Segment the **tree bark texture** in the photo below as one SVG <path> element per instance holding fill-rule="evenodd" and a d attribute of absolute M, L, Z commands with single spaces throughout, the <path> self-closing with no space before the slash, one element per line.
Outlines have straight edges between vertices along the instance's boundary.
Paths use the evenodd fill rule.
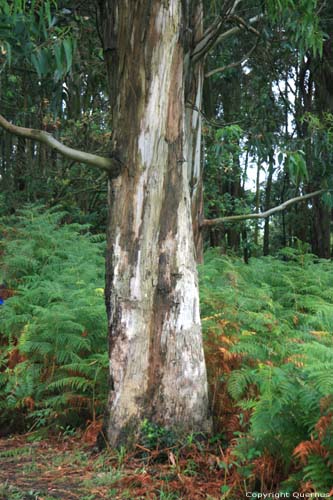
<path fill-rule="evenodd" d="M 111 386 L 106 431 L 110 445 L 128 444 L 139 431 L 140 423 L 144 418 L 180 432 L 204 431 L 209 429 L 206 370 L 203 352 L 199 307 L 199 299 L 191 211 L 191 195 L 189 185 L 189 166 L 200 153 L 200 143 L 188 139 L 188 128 L 198 130 L 198 121 L 186 111 L 186 91 L 194 92 L 189 77 L 190 53 L 196 21 L 201 25 L 202 20 L 194 16 L 201 2 L 171 0 L 110 0 L 100 2 L 102 33 L 110 83 L 113 120 L 112 155 L 119 159 L 124 167 L 120 177 L 109 181 L 110 216 L 108 230 L 106 303 L 108 312 Z"/>

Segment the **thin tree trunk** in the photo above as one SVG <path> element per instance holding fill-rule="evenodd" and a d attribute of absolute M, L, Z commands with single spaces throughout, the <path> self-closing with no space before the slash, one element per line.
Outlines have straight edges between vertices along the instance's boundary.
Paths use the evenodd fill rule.
<path fill-rule="evenodd" d="M 204 62 L 201 60 L 194 65 L 187 63 L 188 67 L 184 67 L 185 103 L 185 138 L 184 157 L 187 167 L 188 182 L 190 186 L 191 206 L 193 233 L 196 259 L 198 263 L 203 263 L 203 240 L 201 228 L 201 222 L 203 218 L 203 175 L 201 159 L 202 117 L 201 113 L 202 107 L 202 99 L 204 79 Z M 188 40 L 185 44 L 184 56 L 188 59 L 187 51 L 191 49 L 191 45 L 201 39 L 203 32 L 203 8 L 201 0 L 193 2 L 189 1 L 183 3 L 184 12 L 187 28 L 191 29 L 192 35 L 192 40 Z"/>
<path fill-rule="evenodd" d="M 111 389 L 109 399 L 106 432 L 111 445 L 128 444 L 139 431 L 143 418 L 178 431 L 209 430 L 207 386 L 200 322 L 198 288 L 192 225 L 188 162 L 200 162 L 200 143 L 186 140 L 189 118 L 185 119 L 185 87 L 190 88 L 187 82 L 188 75 L 186 65 L 191 42 L 187 35 L 193 33 L 191 24 L 195 20 L 189 7 L 196 3 L 200 8 L 200 2 L 181 2 L 174 0 L 167 2 L 140 0 L 128 3 L 121 0 L 100 1 L 103 28 L 104 48 L 108 67 L 112 99 L 113 121 L 112 154 L 117 156 L 124 165 L 123 173 L 116 179 L 109 182 L 110 213 L 108 231 L 106 302 L 109 324 L 110 366 Z M 197 82 L 198 100 L 201 84 Z M 190 157 L 190 151 L 195 151 L 195 159 Z M 198 120 L 192 127 L 198 131 Z M 199 164 L 195 163 L 194 176 Z"/>
<path fill-rule="evenodd" d="M 266 187 L 265 198 L 265 205 L 264 210 L 266 211 L 271 208 L 271 198 L 272 184 L 274 169 L 274 152 L 271 152 L 269 156 L 269 167 Z M 265 219 L 264 228 L 263 251 L 263 255 L 265 256 L 269 255 L 269 217 Z"/>
<path fill-rule="evenodd" d="M 203 76 L 203 68 L 201 63 L 197 63 L 195 74 L 196 78 L 191 79 L 193 83 L 191 94 L 196 95 L 195 102 L 196 104 L 194 109 L 186 107 L 185 134 L 186 140 L 185 155 L 188 171 L 188 177 L 190 188 L 192 221 L 196 260 L 199 264 L 203 262 L 203 239 L 200 224 L 203 217 L 203 183 L 201 159 L 201 132 L 202 118 L 200 112 L 196 111 L 201 108 L 201 99 Z"/>
<path fill-rule="evenodd" d="M 234 70 L 233 74 L 221 88 L 221 98 L 223 106 L 223 117 L 226 122 L 231 122 L 236 121 L 241 111 L 241 70 Z M 231 197 L 233 207 L 228 215 L 233 215 L 234 213 L 235 200 L 241 198 L 243 194 L 241 187 L 241 169 L 240 164 L 239 151 L 233 152 L 232 171 L 224 176 L 223 189 L 224 193 L 228 193 Z M 227 244 L 229 248 L 237 252 L 240 246 L 240 236 L 241 231 L 239 227 L 231 224 L 226 231 L 227 237 Z"/>
<path fill-rule="evenodd" d="M 260 211 L 260 174 L 261 164 L 259 159 L 257 167 L 256 182 L 256 186 L 255 207 L 255 213 L 259 213 Z M 257 247 L 258 244 L 259 234 L 259 222 L 256 222 L 255 226 L 254 237 L 254 243 Z"/>
<path fill-rule="evenodd" d="M 312 242 L 312 252 L 322 258 L 331 259 L 330 238 L 331 208 L 327 206 L 324 206 L 320 198 L 318 198 L 313 200 L 313 220 L 312 229 L 313 233 Z"/>

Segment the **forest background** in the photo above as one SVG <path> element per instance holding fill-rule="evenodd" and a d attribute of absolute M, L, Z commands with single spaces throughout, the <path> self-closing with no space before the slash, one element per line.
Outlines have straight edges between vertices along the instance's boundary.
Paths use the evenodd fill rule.
<path fill-rule="evenodd" d="M 205 450 L 197 436 L 186 437 L 182 443 L 166 430 L 144 421 L 140 446 L 147 450 L 172 450 L 166 457 L 174 468 L 176 451 L 180 476 L 199 478 L 198 456 L 212 456 L 209 472 L 219 478 L 220 498 L 238 498 L 248 491 L 328 493 L 333 489 L 333 398 L 333 274 L 331 263 L 333 120 L 333 6 L 326 2 L 288 0 L 274 10 L 265 2 L 265 15 L 252 22 L 258 2 L 234 2 L 236 13 L 225 21 L 227 30 L 237 29 L 237 36 L 227 37 L 206 56 L 202 114 L 203 122 L 202 138 L 204 217 L 202 225 L 205 256 L 200 268 L 201 311 L 214 431 Z M 0 271 L 1 287 L 0 382 L 1 434 L 28 432 L 40 440 L 48 433 L 72 434 L 78 429 L 97 434 L 106 403 L 108 366 L 105 307 L 103 298 L 107 175 L 67 159 L 42 144 L 1 131 L 0 193 Z M 96 9 L 92 2 L 0 2 L 1 114 L 16 125 L 50 132 L 67 146 L 105 156 L 111 136 L 109 99 L 101 41 L 96 26 Z M 169 485 L 163 481 L 163 495 L 190 495 L 192 484 Z M 205 1 L 206 26 L 226 7 L 216 1 Z M 295 199 L 299 200 L 265 218 L 249 218 Z M 161 485 L 146 498 L 163 498 Z M 199 454 L 190 458 L 194 446 Z"/>

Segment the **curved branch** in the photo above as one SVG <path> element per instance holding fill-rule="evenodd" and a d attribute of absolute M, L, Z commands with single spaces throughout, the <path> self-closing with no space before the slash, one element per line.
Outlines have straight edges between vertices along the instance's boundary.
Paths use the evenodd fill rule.
<path fill-rule="evenodd" d="M 257 47 L 258 43 L 258 39 L 257 41 L 248 53 L 243 56 L 243 58 L 233 63 L 220 67 L 214 69 L 210 71 L 205 74 L 205 78 L 207 78 L 214 75 L 214 74 L 221 73 L 229 69 L 230 69 L 234 68 L 242 64 L 247 60 Z"/>
<path fill-rule="evenodd" d="M 242 18 L 239 16 L 234 15 L 229 19 L 234 20 L 239 24 L 239 26 L 245 29 L 250 32 L 254 33 L 255 35 L 259 37 L 260 36 L 260 32 L 253 27 L 252 24 L 257 21 L 257 18 L 252 18 L 252 20 L 250 19 L 249 23 L 245 23 L 247 22 Z"/>
<path fill-rule="evenodd" d="M 198 108 L 195 104 L 190 101 L 186 101 L 186 107 L 198 112 L 202 117 L 210 126 L 218 128 L 222 128 L 237 124 L 243 123 L 245 121 L 243 120 L 236 120 L 229 122 L 222 122 L 211 119 L 209 119 L 202 109 Z"/>
<path fill-rule="evenodd" d="M 201 227 L 209 227 L 214 226 L 225 223 L 231 222 L 235 222 L 252 219 L 257 219 L 266 218 L 272 215 L 277 212 L 285 210 L 289 206 L 295 203 L 311 198 L 318 196 L 329 190 L 322 189 L 317 191 L 300 196 L 292 198 L 279 205 L 268 210 L 264 212 L 252 214 L 246 214 L 229 216 L 213 219 L 204 219 L 201 224 Z"/>
<path fill-rule="evenodd" d="M 253 17 L 249 19 L 247 23 L 243 20 L 242 19 L 243 22 L 238 26 L 231 28 L 225 32 L 221 33 L 217 39 L 215 44 L 217 44 L 228 38 L 233 35 L 240 32 L 243 29 L 247 29 L 248 31 L 252 31 L 251 27 L 254 23 L 255 24 L 261 20 L 264 16 L 263 14 L 259 14 L 259 15 Z M 258 36 L 259 32 L 256 30 L 254 30 L 255 34 Z"/>
<path fill-rule="evenodd" d="M 195 63 L 204 57 L 213 46 L 215 46 L 217 38 L 218 38 L 224 25 L 224 19 L 218 16 L 210 26 L 206 30 L 202 37 L 197 43 L 191 55 L 192 62 Z"/>
<path fill-rule="evenodd" d="M 1 114 L 0 117 L 0 126 L 7 131 L 17 136 L 40 142 L 61 153 L 65 157 L 103 170 L 114 176 L 119 175 L 122 165 L 120 161 L 114 158 L 103 157 L 96 155 L 71 148 L 58 141 L 50 133 L 40 130 L 22 127 L 14 125 L 6 120 Z"/>
<path fill-rule="evenodd" d="M 195 63 L 207 54 L 214 46 L 235 34 L 239 33 L 242 29 L 246 29 L 249 31 L 254 31 L 257 37 L 260 33 L 251 26 L 257 22 L 264 16 L 261 14 L 252 18 L 247 22 L 237 16 L 231 16 L 235 20 L 240 24 L 222 33 L 221 32 L 225 20 L 218 16 L 215 21 L 208 27 L 203 36 L 196 45 L 191 55 L 192 62 Z"/>

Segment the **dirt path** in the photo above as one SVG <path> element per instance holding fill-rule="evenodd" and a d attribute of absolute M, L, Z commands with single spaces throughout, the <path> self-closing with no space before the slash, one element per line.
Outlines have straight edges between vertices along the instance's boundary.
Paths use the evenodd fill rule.
<path fill-rule="evenodd" d="M 161 452 L 141 453 L 129 455 L 122 450 L 113 454 L 110 450 L 102 453 L 94 453 L 92 446 L 85 445 L 80 438 L 38 439 L 33 434 L 4 439 L 0 439 L 0 500 L 116 500 L 120 499 L 137 500 L 143 499 L 154 500 L 209 500 L 220 500 L 223 472 L 216 466 L 218 457 L 206 453 L 200 454 L 194 450 L 185 456 L 179 456 L 170 451 L 164 452 L 164 460 L 160 460 Z M 230 495 L 227 500 L 233 500 Z"/>
<path fill-rule="evenodd" d="M 29 442 L 26 436 L 0 440 L 0 500 L 14 499 L 35 500 L 49 500 L 58 499 L 67 500 L 88 499 L 87 490 L 84 486 L 84 481 L 88 481 L 93 476 L 93 460 L 89 460 L 86 452 L 73 446 L 73 443 L 59 443 L 44 441 Z M 104 494 L 100 495 L 96 492 L 95 498 L 107 498 Z"/>

